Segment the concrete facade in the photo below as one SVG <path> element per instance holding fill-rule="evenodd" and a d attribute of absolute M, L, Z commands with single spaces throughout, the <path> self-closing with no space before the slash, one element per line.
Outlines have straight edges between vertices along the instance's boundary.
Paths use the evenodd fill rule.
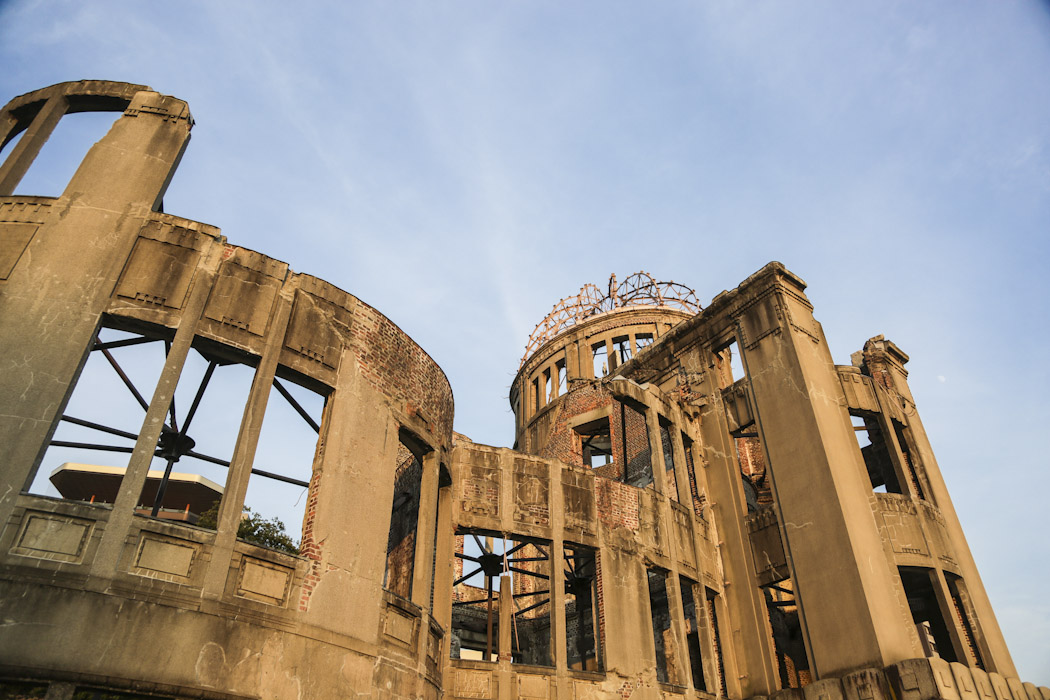
<path fill-rule="evenodd" d="M 848 367 L 835 365 L 800 278 L 773 262 L 702 309 L 690 289 L 639 274 L 560 302 L 532 337 L 509 396 L 516 420 L 514 449 L 479 445 L 452 431 L 453 401 L 449 381 L 427 353 L 380 313 L 344 290 L 226 240 L 216 228 L 162 212 L 163 195 L 194 126 L 187 104 L 140 85 L 82 80 L 17 97 L 0 112 L 0 143 L 23 134 L 0 168 L 0 602 L 6 633 L 0 637 L 0 687 L 11 697 L 300 698 L 624 698 L 783 697 L 921 700 L 1050 700 L 1050 690 L 1019 681 L 907 386 L 906 354 L 882 336 L 870 339 Z M 138 342 L 164 342 L 166 360 L 120 466 L 126 468 L 112 504 L 48 498 L 29 491 L 89 354 L 107 350 L 99 329 L 119 329 Z M 253 374 L 226 476 L 215 530 L 137 513 L 153 459 L 195 457 L 187 421 L 179 431 L 171 401 L 191 349 L 220 365 L 245 364 Z M 266 406 L 288 382 L 324 396 L 297 555 L 275 551 L 237 538 L 249 478 L 278 478 L 255 463 Z M 61 197 L 31 197 L 11 194 L 58 120 L 71 111 L 113 111 L 122 115 L 88 154 Z"/>

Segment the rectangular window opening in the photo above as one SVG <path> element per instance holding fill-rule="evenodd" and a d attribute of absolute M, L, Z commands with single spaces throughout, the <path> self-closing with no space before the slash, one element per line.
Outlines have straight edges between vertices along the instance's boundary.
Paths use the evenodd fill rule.
<path fill-rule="evenodd" d="M 105 136 L 118 118 L 122 117 L 122 111 L 69 112 L 61 118 L 15 189 L 15 194 L 56 197 L 61 195 L 93 145 Z"/>
<path fill-rule="evenodd" d="M 566 362 L 563 358 L 556 363 L 558 394 L 563 396 L 567 389 L 567 375 Z"/>
<path fill-rule="evenodd" d="M 986 670 L 982 654 L 978 645 L 975 630 L 977 626 L 973 623 L 976 617 L 969 603 L 969 598 L 963 580 L 958 576 L 945 572 L 945 576 L 951 597 L 958 629 L 962 632 L 964 643 L 969 656 L 969 661 L 979 669 Z"/>
<path fill-rule="evenodd" d="M 620 336 L 612 338 L 613 347 L 618 356 L 620 363 L 624 363 L 631 359 L 632 355 L 631 345 L 629 336 Z"/>
<path fill-rule="evenodd" d="M 795 599 L 793 582 L 790 578 L 761 588 L 765 602 L 779 675 L 781 689 L 805 687 L 811 680 L 808 659 L 803 638 L 798 608 Z"/>
<path fill-rule="evenodd" d="M 728 697 L 723 654 L 719 631 L 718 610 L 719 602 L 717 593 L 711 589 L 705 587 L 708 625 L 710 626 L 712 643 L 714 651 L 718 676 L 718 687 L 714 689 L 714 694 L 719 697 Z"/>
<path fill-rule="evenodd" d="M 661 569 L 647 568 L 648 591 L 655 649 L 657 680 L 664 683 L 679 684 L 676 661 L 674 651 L 675 647 L 668 600 L 667 572 Z"/>
<path fill-rule="evenodd" d="M 700 641 L 701 637 L 696 604 L 694 593 L 697 583 L 683 576 L 679 576 L 685 622 L 686 637 L 693 687 L 698 690 L 707 692 L 707 685 L 704 677 L 702 647 Z"/>
<path fill-rule="evenodd" d="M 949 662 L 958 661 L 949 633 L 947 625 L 938 600 L 934 584 L 935 571 L 918 567 L 899 567 L 899 573 L 920 642 L 927 657 L 939 657 Z"/>
<path fill-rule="evenodd" d="M 607 349 L 605 341 L 592 345 L 592 351 L 593 373 L 595 378 L 600 378 L 606 376 L 609 370 L 608 363 Z"/>
<path fill-rule="evenodd" d="M 237 537 L 257 544 L 289 553 L 300 553 L 303 547 L 308 547 L 312 531 L 306 520 L 307 503 L 326 399 L 324 395 L 306 386 L 308 382 L 293 370 L 279 366 L 270 391 L 256 449 L 245 499 L 245 509 Z"/>
<path fill-rule="evenodd" d="M 388 537 L 384 582 L 384 589 L 411 601 L 417 538 L 423 466 L 424 447 L 410 435 L 402 431 L 399 442 L 394 473 L 394 488 Z"/>
<path fill-rule="evenodd" d="M 919 475 L 919 469 L 912 451 L 909 437 L 906 433 L 905 427 L 898 421 L 892 419 L 892 424 L 900 447 L 907 478 L 916 496 L 922 500 L 928 500 L 921 483 Z"/>
<path fill-rule="evenodd" d="M 503 577 L 509 577 L 510 639 L 512 663 L 545 666 L 553 666 L 551 635 L 551 578 L 550 543 L 542 540 L 505 538 L 499 534 L 473 530 L 462 530 L 457 535 L 450 650 L 450 658 L 497 661 L 500 653 L 500 584 Z"/>
<path fill-rule="evenodd" d="M 613 461 L 609 417 L 604 417 L 573 428 L 580 441 L 581 449 L 582 465 L 593 469 L 610 465 Z"/>
<path fill-rule="evenodd" d="M 677 482 L 675 473 L 674 452 L 672 426 L 668 420 L 661 418 L 659 422 L 660 426 L 661 442 L 662 452 L 664 459 L 668 492 L 667 496 L 675 501 L 679 501 Z"/>
<path fill-rule="evenodd" d="M 850 414 L 855 436 L 862 455 L 873 491 L 884 493 L 903 493 L 900 486 L 881 428 L 875 415 Z"/>
<path fill-rule="evenodd" d="M 701 493 L 696 474 L 693 452 L 693 441 L 684 433 L 682 433 L 683 449 L 685 460 L 686 468 L 689 480 L 690 490 L 694 511 L 697 517 L 705 520 L 706 499 L 706 495 Z"/>
<path fill-rule="evenodd" d="M 596 551 L 592 548 L 566 543 L 564 547 L 565 569 L 565 592 L 566 658 L 569 669 L 588 671 L 603 671 L 598 609 L 599 599 L 597 591 L 598 563 Z"/>
<path fill-rule="evenodd" d="M 746 376 L 742 359 L 737 341 L 734 340 L 716 352 L 716 360 L 721 384 L 720 388 L 727 387 Z"/>
<path fill-rule="evenodd" d="M 652 345 L 654 338 L 652 333 L 640 333 L 635 335 L 635 344 L 639 354 Z"/>
<path fill-rule="evenodd" d="M 653 483 L 653 475 L 651 457 L 651 442 L 644 412 L 625 401 L 621 401 L 619 414 L 621 442 L 619 449 L 624 458 L 620 462 L 623 466 L 623 482 L 641 489 Z"/>
<path fill-rule="evenodd" d="M 85 362 L 29 491 L 93 503 L 114 504 L 158 379 L 170 352 L 171 334 L 168 329 L 107 319 L 86 353 Z M 184 364 L 134 513 L 214 529 L 244 410 L 230 410 L 230 406 L 245 406 L 254 379 L 256 358 L 198 337 Z M 273 522 L 276 515 L 260 507 L 244 514 L 237 535 L 264 546 L 294 553 L 298 544 Z M 309 475 L 312 451 L 305 464 Z M 291 498 L 300 500 L 302 487 Z"/>
<path fill-rule="evenodd" d="M 553 398 L 552 387 L 552 381 L 551 370 L 547 369 L 542 374 L 544 404 L 550 403 L 551 399 Z"/>

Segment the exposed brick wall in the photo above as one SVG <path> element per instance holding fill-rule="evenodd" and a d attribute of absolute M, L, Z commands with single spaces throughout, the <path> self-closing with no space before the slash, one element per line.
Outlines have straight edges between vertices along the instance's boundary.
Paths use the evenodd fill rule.
<path fill-rule="evenodd" d="M 652 483 L 651 439 L 644 413 L 628 404 L 621 402 L 619 414 L 623 425 L 624 437 L 618 445 L 614 440 L 613 446 L 618 459 L 625 465 L 624 481 L 639 487 Z"/>
<path fill-rule="evenodd" d="M 451 440 L 453 417 L 453 397 L 447 378 L 435 362 L 414 341 L 387 318 L 363 302 L 358 303 L 350 331 L 351 346 L 355 353 L 362 376 L 380 393 L 404 402 L 409 412 L 416 411 L 430 424 L 438 441 L 447 442 Z"/>
<path fill-rule="evenodd" d="M 661 425 L 660 432 L 661 446 L 665 464 L 667 484 L 667 496 L 676 501 L 679 499 L 675 469 L 674 454 L 671 429 L 668 425 Z"/>
<path fill-rule="evenodd" d="M 403 443 L 399 443 L 395 469 L 395 481 L 388 536 L 385 578 L 385 588 L 405 598 L 411 598 L 411 588 L 414 571 L 414 559 L 421 491 L 422 465 L 416 457 Z"/>
<path fill-rule="evenodd" d="M 415 532 L 410 532 L 401 540 L 395 546 L 387 555 L 385 588 L 390 591 L 406 599 L 411 599 L 411 587 L 414 567 L 415 543 Z"/>
<path fill-rule="evenodd" d="M 598 517 L 603 524 L 610 528 L 625 527 L 636 532 L 639 528 L 640 500 L 640 490 L 622 483 L 605 479 L 596 479 L 595 483 Z"/>
<path fill-rule="evenodd" d="M 613 406 L 615 402 L 610 392 L 598 382 L 592 382 L 583 384 L 577 383 L 569 393 L 561 399 L 559 405 L 553 409 L 554 413 L 548 429 L 546 444 L 537 456 L 558 459 L 573 466 L 583 466 L 582 443 L 579 436 L 573 429 L 568 427 L 568 421 L 577 416 L 594 410 Z M 613 432 L 612 441 L 614 445 L 619 441 L 615 433 L 619 429 L 610 422 L 610 427 Z M 536 432 L 534 427 L 530 432 Z"/>
<path fill-rule="evenodd" d="M 698 518 L 706 519 L 705 512 L 707 498 L 706 493 L 701 491 L 698 486 L 694 459 L 691 445 L 692 444 L 683 437 L 683 444 L 685 456 L 686 470 L 688 475 L 691 497 L 695 514 Z"/>
<path fill-rule="evenodd" d="M 735 442 L 741 473 L 755 486 L 759 506 L 772 505 L 773 501 L 771 488 L 767 474 L 764 452 L 759 438 L 754 437 L 736 438 Z"/>
<path fill-rule="evenodd" d="M 321 545 L 315 540 L 314 527 L 318 501 L 318 490 L 322 479 L 323 471 L 314 471 L 311 477 L 304 517 L 302 536 L 300 543 L 300 555 L 311 560 L 309 570 L 304 579 L 301 589 L 299 608 L 302 612 L 308 609 L 309 601 L 313 591 L 320 579 L 322 571 L 321 566 Z"/>

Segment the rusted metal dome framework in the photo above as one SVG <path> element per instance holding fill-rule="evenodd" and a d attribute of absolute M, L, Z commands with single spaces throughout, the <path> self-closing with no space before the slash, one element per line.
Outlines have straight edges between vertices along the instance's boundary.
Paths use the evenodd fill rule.
<path fill-rule="evenodd" d="M 694 290 L 684 285 L 671 281 L 656 281 L 648 272 L 640 271 L 629 276 L 618 286 L 615 273 L 610 276 L 607 291 L 603 293 L 596 285 L 588 283 L 582 287 L 577 295 L 561 299 L 552 310 L 536 327 L 529 338 L 521 365 L 542 345 L 568 328 L 594 316 L 620 308 L 632 306 L 664 306 L 694 314 L 699 313 L 702 309 Z"/>

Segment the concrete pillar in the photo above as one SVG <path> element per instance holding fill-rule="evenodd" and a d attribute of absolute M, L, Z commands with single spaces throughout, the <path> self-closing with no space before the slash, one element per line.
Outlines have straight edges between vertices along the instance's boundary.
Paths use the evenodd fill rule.
<path fill-rule="evenodd" d="M 755 406 L 757 428 L 768 457 L 768 471 L 800 611 L 800 616 L 815 678 L 820 679 L 865 666 L 882 667 L 920 654 L 912 639 L 909 612 L 901 609 L 897 578 L 886 558 L 870 504 L 870 486 L 845 405 L 845 399 L 822 331 L 813 317 L 800 280 L 785 271 L 776 271 L 760 282 L 768 285 L 738 318 L 737 342 Z"/>
<path fill-rule="evenodd" d="M 779 675 L 771 655 L 768 627 L 768 615 L 763 597 L 758 589 L 749 537 L 744 525 L 747 513 L 735 443 L 729 432 L 724 411 L 710 410 L 701 417 L 699 439 L 695 446 L 703 456 L 695 461 L 698 468 L 697 478 L 703 480 L 708 489 L 710 519 L 719 536 L 717 546 L 724 568 L 724 592 L 722 596 L 725 612 L 719 620 L 726 629 L 720 636 L 728 686 L 724 691 L 733 698 L 772 694 L 779 688 Z M 704 350 L 704 355 L 695 362 L 696 366 L 705 368 L 703 375 L 703 391 L 712 405 L 720 405 L 721 394 L 714 354 Z M 711 665 L 711 680 L 717 680 L 717 668 Z"/>
<path fill-rule="evenodd" d="M 249 392 L 229 469 L 218 516 L 217 532 L 208 573 L 205 580 L 203 595 L 207 598 L 218 598 L 222 596 L 244 506 L 244 501 L 267 405 L 292 308 L 297 283 L 294 279 L 284 285 L 275 299 L 270 321 L 265 334 L 266 343 Z"/>
<path fill-rule="evenodd" d="M 511 583 L 511 577 L 502 575 L 499 579 L 499 615 L 498 644 L 499 651 L 498 658 L 499 694 L 500 700 L 511 700 L 517 696 L 516 688 L 512 686 L 512 622 L 513 601 Z"/>
<path fill-rule="evenodd" d="M 591 379 L 595 378 L 593 366 L 593 352 L 591 344 L 588 340 L 582 340 L 577 344 L 578 350 L 578 358 L 579 376 L 582 378 Z"/>
<path fill-rule="evenodd" d="M 431 563 L 436 555 L 434 550 L 436 521 L 438 502 L 439 455 L 435 450 L 424 455 L 420 495 L 420 503 L 417 515 L 416 536 L 413 570 L 413 579 L 411 593 L 412 602 L 426 610 L 431 608 L 430 598 L 432 579 L 432 570 Z"/>
<path fill-rule="evenodd" d="M 567 388 L 569 380 L 586 376 L 581 372 L 580 365 L 580 357 L 579 342 L 567 345 L 565 350 L 566 358 L 566 366 Z"/>
<path fill-rule="evenodd" d="M 67 99 L 64 95 L 56 95 L 49 98 L 39 110 L 17 144 L 0 167 L 0 196 L 7 196 L 12 194 L 69 107 Z M 14 126 L 12 122 L 6 131 L 10 130 Z"/>
<path fill-rule="evenodd" d="M 567 673 L 567 637 L 565 607 L 565 562 L 563 530 L 565 509 L 561 473 L 562 466 L 560 462 L 551 459 L 550 466 L 552 532 L 550 578 L 552 639 L 552 660 L 556 668 L 557 697 L 571 697 L 572 685 Z"/>
<path fill-rule="evenodd" d="M 455 547 L 455 537 L 452 524 L 452 487 L 438 489 L 437 535 L 436 542 L 436 560 L 434 588 L 435 593 L 434 597 L 432 615 L 446 632 L 443 642 L 443 660 L 447 660 L 450 654 L 449 645 L 451 622 L 451 593 L 454 567 Z"/>

